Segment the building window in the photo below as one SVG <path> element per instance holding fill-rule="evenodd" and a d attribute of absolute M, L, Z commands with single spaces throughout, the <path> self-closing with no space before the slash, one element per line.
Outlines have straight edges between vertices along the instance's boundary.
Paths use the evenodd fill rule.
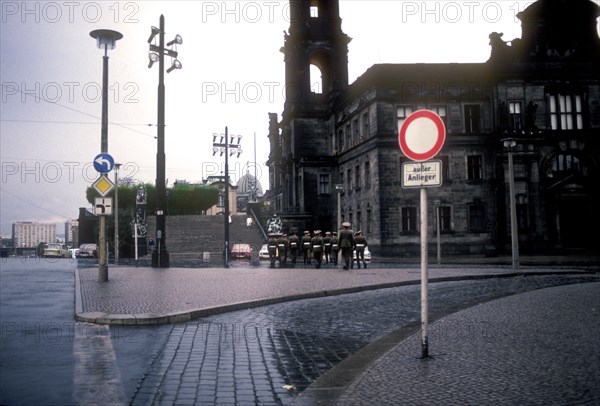
<path fill-rule="evenodd" d="M 323 76 L 321 71 L 319 67 L 311 63 L 309 70 L 310 74 L 310 80 L 311 92 L 315 94 L 323 94 Z"/>
<path fill-rule="evenodd" d="M 451 207 L 449 206 L 439 206 L 440 229 L 440 231 L 444 232 L 448 232 L 451 231 Z"/>
<path fill-rule="evenodd" d="M 345 151 L 344 150 L 344 140 L 343 131 L 341 128 L 338 132 L 338 150 L 341 152 Z"/>
<path fill-rule="evenodd" d="M 218 199 L 217 207 L 224 207 L 224 194 L 220 193 L 222 194 L 219 194 Z"/>
<path fill-rule="evenodd" d="M 402 231 L 406 233 L 415 232 L 417 231 L 417 207 L 403 207 L 401 212 L 402 214 Z"/>
<path fill-rule="evenodd" d="M 465 132 L 468 134 L 474 134 L 480 132 L 480 106 L 477 104 L 467 104 L 464 106 Z"/>
<path fill-rule="evenodd" d="M 311 6 L 310 9 L 310 16 L 313 18 L 318 18 L 319 16 L 319 10 L 318 6 Z"/>
<path fill-rule="evenodd" d="M 369 113 L 367 112 L 362 115 L 362 132 L 361 137 L 362 139 L 366 139 L 370 137 L 370 128 Z"/>
<path fill-rule="evenodd" d="M 372 229 L 372 213 L 370 209 L 367 209 L 367 220 L 366 218 L 367 224 L 367 233 L 371 233 Z"/>
<path fill-rule="evenodd" d="M 353 130 L 353 145 L 357 145 L 361 140 L 360 133 L 359 121 L 358 119 L 354 119 L 352 124 Z"/>
<path fill-rule="evenodd" d="M 406 119 L 413 111 L 413 110 L 412 106 L 398 106 L 397 109 L 397 119 L 398 131 L 399 131 L 403 123 Z"/>
<path fill-rule="evenodd" d="M 550 114 L 551 128 L 554 130 L 562 130 L 583 129 L 582 99 L 580 95 L 570 95 L 558 94 L 549 96 L 550 108 Z"/>
<path fill-rule="evenodd" d="M 447 111 L 446 106 L 430 106 L 429 109 L 430 110 L 435 112 L 441 118 L 445 125 L 447 124 Z"/>
<path fill-rule="evenodd" d="M 512 130 L 522 130 L 522 118 L 521 101 L 509 101 L 509 125 Z"/>
<path fill-rule="evenodd" d="M 329 194 L 331 193 L 330 186 L 330 176 L 327 174 L 320 174 L 319 177 L 319 193 L 322 194 Z"/>
<path fill-rule="evenodd" d="M 481 180 L 483 177 L 483 173 L 482 156 L 478 155 L 467 156 L 467 180 Z"/>
<path fill-rule="evenodd" d="M 351 134 L 351 128 L 350 124 L 347 124 L 345 128 L 345 143 L 346 149 L 348 149 L 352 147 Z"/>
<path fill-rule="evenodd" d="M 350 193 L 352 189 L 352 171 L 353 170 L 349 169 L 347 171 L 347 191 Z"/>
<path fill-rule="evenodd" d="M 565 173 L 566 174 L 582 174 L 582 168 L 578 157 L 571 154 L 557 154 L 552 160 L 552 170 L 553 174 Z"/>
<path fill-rule="evenodd" d="M 362 229 L 362 212 L 360 211 L 359 210 L 356 214 L 356 225 L 354 229 L 357 231 L 361 231 Z"/>
<path fill-rule="evenodd" d="M 355 189 L 360 189 L 361 177 L 360 169 L 360 165 L 358 163 L 355 167 Z"/>
<path fill-rule="evenodd" d="M 479 204 L 468 205 L 469 227 L 469 232 L 481 232 L 485 231 L 485 213 L 484 206 Z"/>
<path fill-rule="evenodd" d="M 342 171 L 340 171 L 339 176 L 339 184 L 342 185 L 342 190 L 341 192 L 343 195 L 344 191 L 344 172 Z"/>
<path fill-rule="evenodd" d="M 370 162 L 368 161 L 366 161 L 364 165 L 364 171 L 365 183 L 365 187 L 366 189 L 370 189 L 371 183 L 370 166 Z"/>

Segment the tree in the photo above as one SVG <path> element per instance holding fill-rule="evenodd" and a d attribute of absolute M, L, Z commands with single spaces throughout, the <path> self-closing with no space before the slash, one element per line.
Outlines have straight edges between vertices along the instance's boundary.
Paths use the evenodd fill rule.
<path fill-rule="evenodd" d="M 167 188 L 167 210 L 169 215 L 199 215 L 217 203 L 219 192 L 218 188 L 212 186 L 179 184 L 171 188 Z M 119 195 L 119 210 L 135 209 L 137 191 L 140 187 L 136 185 L 119 185 L 118 189 Z M 147 206 L 148 214 L 153 214 L 156 206 L 156 190 L 153 184 L 144 184 L 147 195 Z M 93 187 L 88 187 L 86 191 L 86 198 L 89 203 L 93 205 L 95 198 L 99 196 Z M 114 190 L 108 196 L 114 198 Z"/>
<path fill-rule="evenodd" d="M 185 184 L 178 184 L 167 191 L 168 199 L 167 197 L 168 213 L 171 215 L 197 215 L 202 213 L 217 203 L 219 191 L 218 188 L 207 186 L 201 186 Z"/>

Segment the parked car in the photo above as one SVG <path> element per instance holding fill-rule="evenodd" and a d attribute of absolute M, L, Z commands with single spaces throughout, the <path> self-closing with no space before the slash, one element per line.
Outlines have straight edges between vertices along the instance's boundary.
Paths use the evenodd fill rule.
<path fill-rule="evenodd" d="M 264 244 L 259 251 L 259 260 L 268 260 L 269 258 L 268 248 L 268 244 Z"/>
<path fill-rule="evenodd" d="M 57 243 L 51 243 L 46 246 L 43 251 L 42 256 L 46 258 L 65 258 L 69 256 L 69 252 L 67 248 L 63 244 Z"/>
<path fill-rule="evenodd" d="M 97 258 L 98 252 L 97 244 L 87 243 L 80 245 L 79 250 L 77 254 L 77 258 Z"/>
<path fill-rule="evenodd" d="M 232 245 L 232 247 L 230 253 L 232 259 L 246 259 L 250 260 L 252 257 L 252 249 L 250 245 L 249 244 L 241 243 L 236 243 Z"/>
<path fill-rule="evenodd" d="M 370 262 L 371 260 L 371 254 L 367 246 L 366 248 L 365 246 L 364 256 L 365 262 Z M 355 249 L 353 252 L 353 260 L 356 260 L 357 254 Z"/>

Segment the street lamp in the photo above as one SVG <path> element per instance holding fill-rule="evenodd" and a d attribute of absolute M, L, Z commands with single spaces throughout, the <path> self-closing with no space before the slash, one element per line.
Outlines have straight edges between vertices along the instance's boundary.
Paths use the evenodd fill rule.
<path fill-rule="evenodd" d="M 116 31 L 104 29 L 90 31 L 90 36 L 96 40 L 98 48 L 104 50 L 103 61 L 102 101 L 101 134 L 101 153 L 108 153 L 108 59 L 108 49 L 114 49 L 117 41 L 124 37 L 122 34 Z M 106 217 L 101 215 L 99 221 L 99 230 L 98 279 L 99 282 L 108 282 L 108 271 L 106 229 Z"/>
<path fill-rule="evenodd" d="M 165 55 L 171 57 L 172 61 L 172 66 L 166 71 L 169 73 L 175 69 L 181 69 L 182 65 L 177 59 L 178 53 L 176 50 L 165 48 L 165 19 L 161 14 L 159 28 L 151 26 L 151 34 L 148 40 L 149 46 L 149 63 L 148 67 L 151 68 L 155 62 L 159 63 L 158 105 L 157 134 L 157 165 L 156 188 L 156 237 L 157 243 L 152 253 L 152 267 L 157 267 L 161 268 L 170 266 L 169 255 L 166 245 L 166 186 L 164 141 L 165 131 L 165 110 L 164 59 Z M 177 35 L 174 40 L 166 44 L 167 48 L 182 43 L 181 35 Z M 155 39 L 158 34 L 158 45 L 154 44 Z"/>
<path fill-rule="evenodd" d="M 509 193 L 510 211 L 511 233 L 512 268 L 515 270 L 519 269 L 519 257 L 518 234 L 516 211 L 516 197 L 515 193 L 514 176 L 513 153 L 513 149 L 516 145 L 516 139 L 512 138 L 507 138 L 502 140 L 504 148 L 508 149 L 509 183 Z"/>
<path fill-rule="evenodd" d="M 242 152 L 241 143 L 242 135 L 233 136 L 228 134 L 228 128 L 225 126 L 225 134 L 220 134 L 213 133 L 213 156 L 220 152 L 220 156 L 225 156 L 224 183 L 224 207 L 223 211 L 224 221 L 224 268 L 228 268 L 229 244 L 229 197 L 228 162 L 228 157 L 237 153 L 238 159 Z M 237 143 L 233 142 L 237 136 Z M 218 138 L 220 142 L 216 142 Z"/>
<path fill-rule="evenodd" d="M 341 195 L 343 192 L 343 184 L 336 184 L 335 187 L 337 194 L 337 229 L 340 230 L 341 228 L 341 224 L 342 220 L 341 215 Z"/>

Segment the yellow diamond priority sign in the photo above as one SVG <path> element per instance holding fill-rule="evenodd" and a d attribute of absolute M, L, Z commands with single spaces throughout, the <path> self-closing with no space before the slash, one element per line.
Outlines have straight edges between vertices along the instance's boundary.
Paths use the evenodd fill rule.
<path fill-rule="evenodd" d="M 114 189 L 115 185 L 106 175 L 101 175 L 92 185 L 95 190 L 102 196 L 104 196 L 110 192 Z"/>

